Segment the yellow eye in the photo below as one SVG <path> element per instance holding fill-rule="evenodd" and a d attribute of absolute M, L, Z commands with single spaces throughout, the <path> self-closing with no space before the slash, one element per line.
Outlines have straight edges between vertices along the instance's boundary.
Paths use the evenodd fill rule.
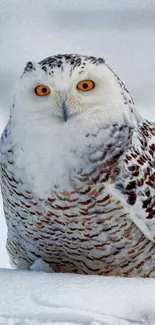
<path fill-rule="evenodd" d="M 35 89 L 35 93 L 39 96 L 45 96 L 49 94 L 50 94 L 51 91 L 49 87 L 45 85 L 38 85 Z"/>
<path fill-rule="evenodd" d="M 80 90 L 84 91 L 88 91 L 92 90 L 95 86 L 94 82 L 91 80 L 82 80 L 84 81 L 80 81 L 77 85 L 77 88 Z"/>

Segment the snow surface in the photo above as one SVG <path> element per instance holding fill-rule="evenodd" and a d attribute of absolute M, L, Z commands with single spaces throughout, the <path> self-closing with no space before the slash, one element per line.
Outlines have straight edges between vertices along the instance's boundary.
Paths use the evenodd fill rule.
<path fill-rule="evenodd" d="M 0 325 L 52 325 L 73 325 L 77 324 L 82 325 L 127 325 L 131 324 L 138 325 L 155 324 L 155 297 L 154 293 L 155 289 L 155 284 L 154 280 L 148 279 L 127 279 L 110 277 L 92 276 L 83 276 L 64 274 L 51 274 L 36 272 L 29 273 L 25 271 L 6 270 L 2 269 L 0 273 Z"/>
<path fill-rule="evenodd" d="M 84 0 L 39 0 L 22 0 L 0 0 L 0 51 L 1 55 L 0 66 L 0 134 L 7 120 L 15 82 L 22 72 L 26 62 L 30 60 L 38 61 L 50 55 L 60 53 L 78 53 L 99 56 L 103 56 L 109 64 L 118 74 L 130 90 L 133 96 L 140 113 L 149 119 L 155 121 L 154 103 L 155 99 L 155 0 Z M 155 287 L 155 280 L 109 278 L 90 276 L 82 276 L 25 272 L 2 269 L 0 273 L 0 325 L 39 325 L 62 324 L 66 325 L 79 324 L 103 325 L 155 324 L 155 299 L 154 295 Z M 10 268 L 9 261 L 5 248 L 6 236 L 6 227 L 3 214 L 2 202 L 0 196 L 0 268 Z M 42 268 L 37 264 L 37 269 Z M 31 269 L 36 270 L 36 265 Z"/>

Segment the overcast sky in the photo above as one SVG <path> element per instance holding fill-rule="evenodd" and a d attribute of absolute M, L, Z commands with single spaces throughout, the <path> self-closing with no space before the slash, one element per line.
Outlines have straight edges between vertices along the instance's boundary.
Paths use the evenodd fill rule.
<path fill-rule="evenodd" d="M 0 21 L 0 100 L 1 111 L 7 118 L 13 91 L 13 87 L 17 79 L 20 75 L 27 60 L 34 60 L 38 61 L 50 55 L 58 53 L 81 53 L 99 56 L 103 56 L 123 80 L 132 93 L 137 104 L 142 113 L 149 118 L 153 118 L 155 97 L 155 1 L 143 0 L 109 0 L 58 0 L 32 0 L 34 1 L 26 0 L 1 0 Z"/>

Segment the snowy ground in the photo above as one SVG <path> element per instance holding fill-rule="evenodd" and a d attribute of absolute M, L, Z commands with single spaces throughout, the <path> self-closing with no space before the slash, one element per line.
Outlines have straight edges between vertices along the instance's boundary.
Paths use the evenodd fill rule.
<path fill-rule="evenodd" d="M 107 277 L 91 276 L 63 275 L 59 274 L 31 273 L 20 271 L 13 271 L 2 270 L 0 274 L 0 325 L 78 325 L 127 325 L 131 324 L 138 325 L 155 325 L 155 297 L 154 293 L 155 289 L 155 284 L 154 280 L 128 279 L 120 279 Z"/>
<path fill-rule="evenodd" d="M 56 53 L 77 53 L 103 56 L 123 80 L 131 92 L 139 110 L 146 117 L 155 121 L 155 113 L 154 109 L 155 95 L 155 0 L 84 0 L 45 0 L 26 0 L 0 0 L 0 51 L 1 55 L 0 66 L 0 134 L 8 117 L 10 104 L 12 99 L 13 87 L 17 79 L 20 75 L 26 62 L 30 60 L 39 60 Z M 70 276 L 38 274 L 33 273 L 29 274 L 12 271 L 0 270 L 0 324 L 9 325 L 44 324 L 48 325 L 57 322 L 66 324 L 100 324 L 155 324 L 154 307 L 155 302 L 154 293 L 155 285 L 153 280 L 128 280 L 108 279 L 92 277 L 74 277 Z M 6 228 L 2 208 L 2 203 L 0 197 L 0 268 L 10 268 L 5 248 L 6 234 Z M 107 318 L 107 314 L 114 315 Z"/>

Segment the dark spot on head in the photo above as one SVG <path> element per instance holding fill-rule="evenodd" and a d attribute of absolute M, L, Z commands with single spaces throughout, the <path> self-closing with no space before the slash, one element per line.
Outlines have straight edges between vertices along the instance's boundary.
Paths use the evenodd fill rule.
<path fill-rule="evenodd" d="M 82 69 L 83 71 L 87 62 L 92 64 L 97 65 L 104 63 L 104 59 L 92 57 L 93 56 L 89 56 L 74 54 L 61 54 L 49 57 L 48 57 L 38 63 L 41 65 L 42 69 L 46 71 L 46 67 L 44 66 L 50 67 L 50 70 L 49 74 L 53 74 L 53 69 L 58 68 L 60 68 L 62 72 L 65 68 L 65 62 L 71 66 L 70 72 L 70 76 L 73 72 L 73 70 L 79 67 L 79 70 L 81 67 L 81 72 L 78 73 L 82 73 Z"/>
<path fill-rule="evenodd" d="M 73 55 L 65 55 L 66 60 L 70 60 L 72 56 Z"/>
<path fill-rule="evenodd" d="M 105 61 L 103 58 L 98 58 L 97 62 L 97 66 L 98 64 L 102 64 L 106 62 Z"/>
<path fill-rule="evenodd" d="M 44 66 L 42 66 L 42 71 L 43 69 L 46 73 L 47 72 L 47 68 Z"/>
<path fill-rule="evenodd" d="M 28 72 L 33 70 L 37 70 L 36 69 L 33 63 L 32 62 L 28 62 L 26 65 L 26 66 L 24 70 L 24 72 Z"/>

